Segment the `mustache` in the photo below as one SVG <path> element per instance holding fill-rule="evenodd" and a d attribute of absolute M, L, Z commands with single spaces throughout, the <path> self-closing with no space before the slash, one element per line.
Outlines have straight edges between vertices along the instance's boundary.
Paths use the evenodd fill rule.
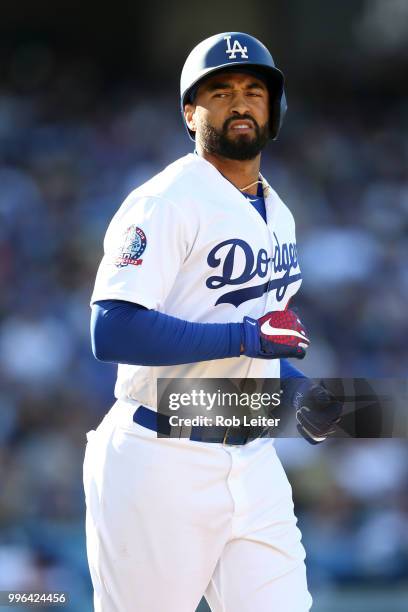
<path fill-rule="evenodd" d="M 254 118 L 248 114 L 244 114 L 246 115 L 235 115 L 229 118 L 225 121 L 223 126 L 223 130 L 227 130 L 230 125 L 233 121 L 242 120 L 247 120 L 251 121 L 256 129 L 260 129 L 258 124 Z"/>

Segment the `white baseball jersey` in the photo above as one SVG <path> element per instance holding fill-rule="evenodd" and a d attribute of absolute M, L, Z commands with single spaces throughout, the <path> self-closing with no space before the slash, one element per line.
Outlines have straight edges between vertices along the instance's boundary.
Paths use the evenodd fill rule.
<path fill-rule="evenodd" d="M 296 248 L 295 225 L 291 212 L 264 179 L 264 189 L 267 224 L 239 190 L 210 163 L 196 154 L 188 154 L 170 165 L 127 197 L 111 221 L 104 240 L 104 255 L 98 271 L 91 302 L 107 299 L 126 300 L 188 321 L 219 323 L 242 322 L 245 315 L 256 319 L 271 310 L 283 310 L 300 287 L 301 277 Z M 156 378 L 255 378 L 280 377 L 279 360 L 254 359 L 241 356 L 232 358 L 172 366 L 152 367 L 119 364 L 115 394 L 118 399 L 131 399 L 151 407 L 156 408 Z"/>

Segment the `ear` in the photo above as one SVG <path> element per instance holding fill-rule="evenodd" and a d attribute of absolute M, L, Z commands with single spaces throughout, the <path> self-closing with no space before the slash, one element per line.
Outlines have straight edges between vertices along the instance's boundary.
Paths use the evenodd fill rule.
<path fill-rule="evenodd" d="M 186 104 L 184 107 L 184 114 L 185 120 L 187 125 L 190 130 L 195 132 L 196 130 L 196 125 L 195 116 L 196 106 L 192 104 Z"/>

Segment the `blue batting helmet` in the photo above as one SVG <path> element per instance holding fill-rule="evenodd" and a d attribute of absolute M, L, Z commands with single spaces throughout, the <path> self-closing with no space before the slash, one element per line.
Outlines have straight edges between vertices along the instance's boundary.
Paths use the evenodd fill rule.
<path fill-rule="evenodd" d="M 195 141 L 195 134 L 187 126 L 184 116 L 184 108 L 185 104 L 192 102 L 197 88 L 205 78 L 219 72 L 230 70 L 255 73 L 264 79 L 268 87 L 270 98 L 270 136 L 274 141 L 277 137 L 287 108 L 286 98 L 284 90 L 284 74 L 275 66 L 272 56 L 266 47 L 257 39 L 245 33 L 235 32 L 227 32 L 212 36 L 199 43 L 191 52 L 187 58 L 182 70 L 180 83 L 181 105 L 183 120 L 191 139 Z"/>

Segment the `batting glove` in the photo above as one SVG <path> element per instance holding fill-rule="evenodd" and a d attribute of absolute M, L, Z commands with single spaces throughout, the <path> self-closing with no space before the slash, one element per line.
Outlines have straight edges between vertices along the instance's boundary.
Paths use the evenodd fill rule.
<path fill-rule="evenodd" d="M 245 317 L 243 322 L 244 338 L 244 348 L 243 353 L 247 356 L 268 359 L 272 359 L 293 357 L 301 359 L 307 354 L 305 350 L 309 345 L 309 340 L 306 335 L 306 331 L 297 314 L 291 310 L 269 312 L 257 320 L 249 317 Z"/>
<path fill-rule="evenodd" d="M 304 379 L 291 379 L 297 387 L 293 394 L 292 388 L 292 404 L 296 411 L 297 429 L 300 434 L 311 444 L 317 444 L 323 441 L 330 435 L 335 433 L 335 426 L 341 418 L 343 406 L 327 388 L 322 384 L 315 384 L 311 380 L 303 378 Z"/>

